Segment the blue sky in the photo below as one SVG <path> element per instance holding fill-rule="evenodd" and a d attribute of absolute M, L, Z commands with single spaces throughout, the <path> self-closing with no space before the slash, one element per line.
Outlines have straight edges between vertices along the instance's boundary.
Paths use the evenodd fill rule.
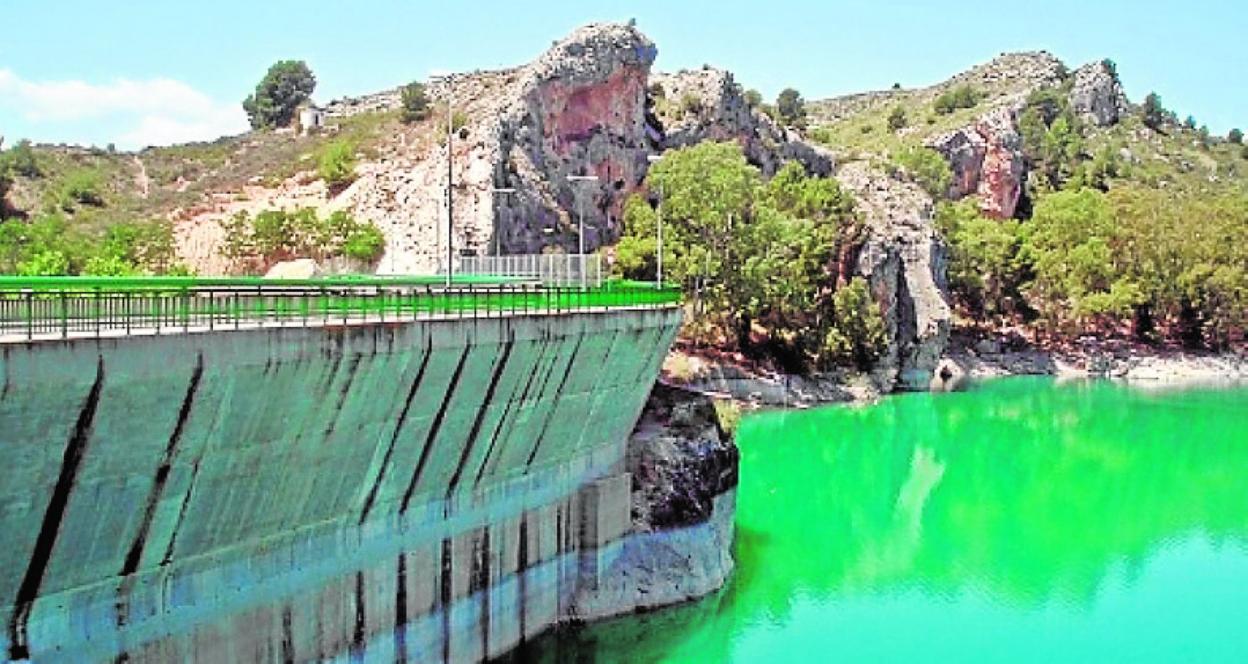
<path fill-rule="evenodd" d="M 1240 0 L 1190 0 L 1186 2 L 1038 0 L 1030 3 L 984 2 L 787 2 L 783 0 L 688 2 L 641 0 L 622 2 L 507 1 L 475 0 L 471 2 L 228 0 L 192 3 L 181 0 L 0 0 L 0 132 L 10 142 L 24 136 L 41 142 L 114 143 L 124 148 L 212 137 L 246 128 L 239 103 L 273 61 L 286 58 L 306 59 L 318 77 L 317 100 L 376 91 L 441 71 L 509 66 L 526 62 L 578 25 L 592 21 L 633 19 L 659 46 L 658 68 L 667 70 L 711 64 L 734 71 L 739 81 L 770 96 L 790 85 L 812 98 L 886 87 L 897 81 L 907 86 L 927 85 L 1005 51 L 1045 49 L 1074 66 L 1093 59 L 1113 57 L 1133 101 L 1155 89 L 1180 116 L 1192 115 L 1218 133 L 1248 124 L 1248 12 Z"/>

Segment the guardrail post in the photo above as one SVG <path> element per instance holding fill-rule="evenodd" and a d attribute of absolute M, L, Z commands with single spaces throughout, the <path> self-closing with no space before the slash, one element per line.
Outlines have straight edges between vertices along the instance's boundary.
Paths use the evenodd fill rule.
<path fill-rule="evenodd" d="M 59 291 L 60 298 L 60 319 L 62 339 L 67 339 L 68 335 L 68 308 L 67 293 L 63 289 Z"/>
<path fill-rule="evenodd" d="M 33 291 L 28 290 L 24 292 L 26 301 L 26 314 L 27 340 L 33 339 L 34 312 L 33 311 Z"/>

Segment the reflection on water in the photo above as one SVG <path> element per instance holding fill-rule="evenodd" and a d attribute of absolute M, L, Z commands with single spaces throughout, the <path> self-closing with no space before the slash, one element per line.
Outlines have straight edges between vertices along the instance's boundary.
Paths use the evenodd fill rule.
<path fill-rule="evenodd" d="M 909 395 L 886 400 L 879 406 L 762 414 L 741 425 L 742 468 L 738 507 L 737 574 L 727 589 L 696 604 L 608 623 L 543 640 L 529 653 L 547 661 L 854 661 L 882 659 L 1248 661 L 1248 389 L 1146 393 L 1106 383 L 1055 384 L 1044 379 L 1012 379 L 953 395 Z"/>

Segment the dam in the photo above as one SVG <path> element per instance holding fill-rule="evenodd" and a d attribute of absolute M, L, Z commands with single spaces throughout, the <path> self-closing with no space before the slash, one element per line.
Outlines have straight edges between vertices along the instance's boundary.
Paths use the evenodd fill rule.
<path fill-rule="evenodd" d="M 440 285 L 399 279 L 281 281 L 173 278 L 142 280 L 70 278 L 0 282 L 0 519 L 6 542 L 0 549 L 0 651 L 7 659 L 42 661 L 476 661 L 500 655 L 575 614 L 576 593 L 592 587 L 628 536 L 630 478 L 624 467 L 625 445 L 681 321 L 678 293 L 636 283 L 565 289 L 522 283 Z"/>

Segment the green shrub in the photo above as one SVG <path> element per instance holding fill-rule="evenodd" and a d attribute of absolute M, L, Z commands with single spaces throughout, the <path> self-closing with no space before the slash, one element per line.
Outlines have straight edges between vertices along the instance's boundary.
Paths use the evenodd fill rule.
<path fill-rule="evenodd" d="M 124 274 L 146 272 L 159 274 L 165 273 L 168 267 L 173 264 L 176 258 L 176 247 L 171 223 L 167 221 L 153 221 L 149 222 L 123 222 L 112 225 L 106 231 L 96 257 L 100 260 L 113 260 L 120 264 L 129 265 L 131 271 Z M 92 271 L 89 262 L 86 271 L 90 274 L 112 274 L 113 272 Z"/>
<path fill-rule="evenodd" d="M 133 264 L 119 257 L 100 255 L 88 259 L 82 272 L 84 275 L 99 276 L 133 276 L 139 274 L 140 270 Z"/>
<path fill-rule="evenodd" d="M 401 94 L 401 113 L 400 118 L 402 122 L 407 123 L 422 121 L 428 118 L 430 114 L 430 102 L 427 95 L 425 86 L 417 81 L 402 87 Z"/>
<path fill-rule="evenodd" d="M 282 210 L 269 210 L 257 214 L 251 225 L 251 240 L 256 252 L 267 258 L 285 259 L 297 254 L 299 249 L 298 236 L 293 216 Z"/>
<path fill-rule="evenodd" d="M 0 170 L 8 170 L 11 174 L 31 178 L 39 177 L 41 173 L 30 140 L 21 140 L 8 150 L 0 154 Z"/>
<path fill-rule="evenodd" d="M 272 210 L 261 212 L 253 218 L 242 212 L 221 223 L 225 234 L 223 253 L 232 260 L 253 259 L 269 262 L 297 257 L 320 259 L 344 256 L 367 262 L 375 261 L 384 249 L 385 239 L 379 228 L 371 222 L 359 222 L 346 211 L 337 211 L 325 218 L 320 218 L 312 207 L 294 211 Z"/>
<path fill-rule="evenodd" d="M 292 122 L 299 106 L 309 99 L 316 86 L 315 77 L 304 61 L 287 60 L 274 63 L 257 86 L 254 93 L 244 100 L 243 107 L 248 116 L 252 128 L 257 129 L 289 126 Z"/>
<path fill-rule="evenodd" d="M 824 353 L 829 357 L 842 362 L 851 362 L 860 369 L 867 370 L 887 347 L 888 339 L 884 321 L 879 305 L 873 299 L 866 281 L 860 277 L 854 277 L 849 283 L 836 291 L 833 297 L 833 321 L 824 341 Z"/>
<path fill-rule="evenodd" d="M 944 157 L 934 150 L 923 147 L 911 147 L 893 156 L 893 166 L 917 184 L 935 199 L 947 198 L 953 179 L 952 170 Z"/>
<path fill-rule="evenodd" d="M 1244 135 L 1242 131 L 1238 128 L 1234 128 L 1229 131 L 1227 141 L 1233 144 L 1243 144 Z"/>
<path fill-rule="evenodd" d="M 898 105 L 893 108 L 888 117 L 887 123 L 890 131 L 896 132 L 904 128 L 908 125 L 908 119 L 905 110 L 902 106 Z"/>
<path fill-rule="evenodd" d="M 69 260 L 65 253 L 57 250 L 44 250 L 35 254 L 28 259 L 19 264 L 17 270 L 20 276 L 58 276 L 70 274 L 70 267 Z"/>
<path fill-rule="evenodd" d="M 763 103 L 763 98 L 760 92 L 754 89 L 749 89 L 744 93 L 744 97 L 748 106 L 751 108 L 759 108 Z"/>
<path fill-rule="evenodd" d="M 703 110 L 703 104 L 701 98 L 691 93 L 687 93 L 681 96 L 680 106 L 682 114 L 686 116 L 695 115 L 700 115 Z"/>
<path fill-rule="evenodd" d="M 831 129 L 821 126 L 817 126 L 809 129 L 809 138 L 819 143 L 822 143 L 828 145 L 832 144 L 835 139 L 835 134 Z"/>
<path fill-rule="evenodd" d="M 371 263 L 381 257 L 385 247 L 385 237 L 379 228 L 371 222 L 366 222 L 359 225 L 351 232 L 347 236 L 342 246 L 342 254 L 353 259 Z"/>
<path fill-rule="evenodd" d="M 61 207 L 67 211 L 72 210 L 75 204 L 80 204 L 94 206 L 104 206 L 104 201 L 101 193 L 102 185 L 102 179 L 99 172 L 89 169 L 80 169 L 66 174 L 61 181 L 60 190 Z"/>
<path fill-rule="evenodd" d="M 332 189 L 340 189 L 345 187 L 355 180 L 355 145 L 346 140 L 336 140 L 326 145 L 321 151 L 318 162 L 318 172 L 322 180 Z"/>
<path fill-rule="evenodd" d="M 741 418 L 741 406 L 736 402 L 729 399 L 714 399 L 713 404 L 717 421 L 721 430 L 729 436 L 735 436 L 738 429 Z"/>
<path fill-rule="evenodd" d="M 934 109 L 938 114 L 945 115 L 950 114 L 959 109 L 968 109 L 977 106 L 982 98 L 982 94 L 970 85 L 962 85 L 945 92 L 938 97 L 934 104 Z"/>

